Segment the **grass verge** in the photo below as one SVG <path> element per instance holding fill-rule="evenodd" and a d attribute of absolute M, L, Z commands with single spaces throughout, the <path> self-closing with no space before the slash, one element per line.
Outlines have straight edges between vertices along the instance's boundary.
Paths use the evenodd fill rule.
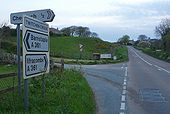
<path fill-rule="evenodd" d="M 144 53 L 149 55 L 155 58 L 168 62 L 170 62 L 170 52 L 166 52 L 161 50 L 155 51 L 157 50 L 153 50 L 149 48 L 147 48 L 135 47 L 136 49 L 141 50 L 143 51 L 141 52 L 145 52 Z"/>
<path fill-rule="evenodd" d="M 0 113 L 7 114 L 12 114 L 10 113 L 17 114 L 23 114 L 21 113 L 29 114 L 94 114 L 95 110 L 95 102 L 94 100 L 92 91 L 85 79 L 80 72 L 73 70 L 67 70 L 62 73 L 55 72 L 47 76 L 45 76 L 46 84 L 46 92 L 45 97 L 42 97 L 41 92 L 41 77 L 37 77 L 33 80 L 34 79 L 29 79 L 29 95 L 30 107 L 28 112 L 26 113 L 23 110 L 23 96 L 19 97 L 16 92 L 16 91 L 0 94 Z"/>

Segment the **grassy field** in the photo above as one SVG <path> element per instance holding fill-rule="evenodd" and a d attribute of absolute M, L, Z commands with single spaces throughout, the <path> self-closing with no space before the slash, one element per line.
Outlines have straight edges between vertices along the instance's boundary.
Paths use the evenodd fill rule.
<path fill-rule="evenodd" d="M 50 54 L 52 57 L 69 59 L 73 59 L 75 60 L 70 63 L 75 63 L 76 60 L 76 63 L 78 59 L 85 60 L 91 60 L 91 61 L 87 63 L 89 64 L 93 64 L 108 63 L 108 59 L 106 62 L 105 60 L 97 61 L 92 60 L 93 59 L 93 53 L 98 53 L 102 54 L 111 53 L 113 48 L 116 51 L 114 52 L 118 59 L 117 61 L 110 61 L 113 63 L 124 60 L 128 60 L 127 59 L 124 55 L 121 54 L 124 49 L 123 49 L 124 47 L 108 42 L 102 40 L 98 38 L 93 38 L 75 37 L 59 37 L 53 36 L 51 37 L 50 38 Z M 3 42 L 3 45 L 4 49 L 8 52 L 12 53 L 16 53 L 16 47 L 15 38 L 11 37 L 10 40 L 6 41 Z M 80 53 L 79 43 L 83 45 L 83 49 L 82 53 Z M 83 64 L 88 62 L 80 61 Z M 7 48 L 4 47 L 9 47 Z M 126 58 L 123 58 L 124 57 Z"/>
<path fill-rule="evenodd" d="M 35 80 L 29 80 L 30 84 L 29 89 L 29 96 L 30 106 L 29 110 L 26 114 L 78 114 L 94 114 L 95 112 L 95 103 L 93 93 L 91 89 L 85 79 L 80 72 L 73 70 L 67 70 L 62 73 L 60 73 L 56 72 L 47 76 L 45 76 L 46 84 L 46 92 L 45 97 L 41 97 L 41 78 L 35 78 Z M 5 114 L 22 114 L 24 113 L 23 108 L 23 96 L 19 97 L 16 93 L 16 90 L 15 92 L 11 92 L 0 94 L 0 113 Z"/>
<path fill-rule="evenodd" d="M 17 65 L 0 65 L 0 74 L 12 72 L 17 72 Z"/>
<path fill-rule="evenodd" d="M 79 44 L 80 44 L 84 45 L 82 55 L 82 59 L 92 59 L 93 53 L 110 53 L 110 48 L 112 44 L 108 42 L 105 42 L 97 38 L 88 38 L 72 37 L 51 37 L 50 40 L 50 51 L 52 55 L 52 56 L 59 57 L 75 59 L 79 59 L 80 57 L 80 53 Z"/>

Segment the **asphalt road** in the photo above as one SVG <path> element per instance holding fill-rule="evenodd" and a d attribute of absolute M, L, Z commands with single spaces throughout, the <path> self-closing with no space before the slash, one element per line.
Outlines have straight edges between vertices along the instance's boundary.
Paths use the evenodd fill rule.
<path fill-rule="evenodd" d="M 94 93 L 96 100 L 97 109 L 96 114 L 170 114 L 170 64 L 156 59 L 149 56 L 131 47 L 128 47 L 129 53 L 129 62 L 125 63 L 116 64 L 98 65 L 84 65 L 80 67 L 79 65 L 72 65 L 76 68 L 79 69 L 83 72 L 85 77 L 90 85 Z"/>
<path fill-rule="evenodd" d="M 170 63 L 164 62 L 151 57 L 131 47 L 129 47 L 129 53 L 128 72 L 128 76 L 129 78 L 127 91 L 128 89 L 128 96 L 127 101 L 128 99 L 128 105 L 130 112 L 130 114 L 170 114 Z"/>

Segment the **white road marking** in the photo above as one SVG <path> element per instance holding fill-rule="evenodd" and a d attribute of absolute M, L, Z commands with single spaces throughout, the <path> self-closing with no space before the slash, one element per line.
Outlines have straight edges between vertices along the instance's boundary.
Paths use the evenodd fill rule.
<path fill-rule="evenodd" d="M 153 66 L 152 65 L 152 64 L 145 60 L 140 56 L 133 50 L 133 51 L 136 55 L 137 56 L 143 61 L 149 65 Z"/>
<path fill-rule="evenodd" d="M 125 102 L 126 98 L 125 94 L 124 96 L 123 94 L 121 100 L 123 102 Z"/>
<path fill-rule="evenodd" d="M 124 81 L 123 85 L 127 85 L 128 84 Z"/>
<path fill-rule="evenodd" d="M 120 111 L 121 110 L 125 110 L 125 103 L 121 103 Z"/>
<path fill-rule="evenodd" d="M 127 78 L 126 78 L 128 75 L 128 69 L 129 68 L 125 67 L 125 75 L 123 85 L 123 89 L 121 99 L 120 111 L 119 114 L 125 114 L 125 112 L 124 112 L 126 108 L 126 102 L 125 104 L 126 100 L 126 96 L 127 82 Z"/>
<path fill-rule="evenodd" d="M 152 65 L 152 64 L 145 60 L 140 56 L 133 50 L 134 53 L 142 60 L 149 65 L 153 66 Z M 156 65 L 153 65 L 159 69 L 157 70 L 162 70 L 170 74 L 170 71 L 167 70 L 163 68 Z"/>
<path fill-rule="evenodd" d="M 122 70 L 124 68 L 125 64 L 123 64 L 121 68 Z"/>
<path fill-rule="evenodd" d="M 158 68 L 159 71 L 159 69 L 164 71 L 168 73 L 170 73 L 170 71 L 167 70 L 159 66 L 155 65 L 154 66 Z"/>
<path fill-rule="evenodd" d="M 129 75 L 128 74 L 127 67 L 125 67 L 125 76 Z"/>
<path fill-rule="evenodd" d="M 123 90 L 122 94 L 125 95 L 126 94 L 126 90 Z"/>
<path fill-rule="evenodd" d="M 126 86 L 123 86 L 123 90 L 126 90 Z"/>

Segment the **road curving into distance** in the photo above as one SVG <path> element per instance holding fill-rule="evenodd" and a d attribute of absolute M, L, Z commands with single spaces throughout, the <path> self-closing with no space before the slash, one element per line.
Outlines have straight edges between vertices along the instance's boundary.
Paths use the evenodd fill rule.
<path fill-rule="evenodd" d="M 170 103 L 170 63 L 165 62 L 151 57 L 132 47 L 128 47 L 129 61 L 126 63 L 113 64 L 99 65 L 81 65 L 83 66 L 75 65 L 66 65 L 67 68 L 74 67 L 80 69 L 84 74 L 84 75 L 92 89 L 94 93 L 96 101 L 96 114 L 170 114 L 170 107 L 169 109 Z"/>

